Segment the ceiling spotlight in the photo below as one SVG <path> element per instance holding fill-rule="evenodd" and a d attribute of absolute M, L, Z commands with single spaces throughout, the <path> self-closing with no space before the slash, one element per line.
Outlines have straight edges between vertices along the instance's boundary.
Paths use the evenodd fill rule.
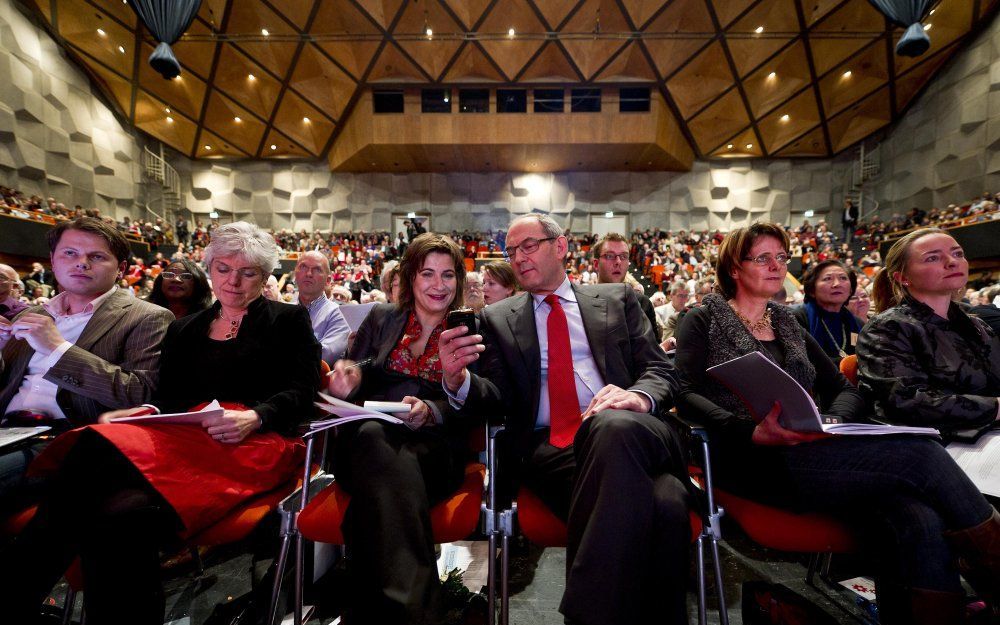
<path fill-rule="evenodd" d="M 730 143 L 730 144 L 727 145 L 727 149 L 731 150 L 734 149 L 734 145 Z"/>
<path fill-rule="evenodd" d="M 302 122 L 307 124 L 311 122 L 310 118 L 308 117 L 303 117 L 303 118 Z"/>
<path fill-rule="evenodd" d="M 930 23 L 923 25 L 923 29 L 926 31 L 930 30 L 932 28 L 932 24 Z"/>
<path fill-rule="evenodd" d="M 252 73 L 247 75 L 249 76 L 247 77 L 249 81 L 255 81 L 256 79 L 256 78 Z"/>
<path fill-rule="evenodd" d="M 764 32 L 764 28 L 763 26 L 759 26 L 753 31 L 757 34 L 760 34 Z"/>
<path fill-rule="evenodd" d="M 278 147 L 274 144 L 271 144 L 270 147 L 271 150 L 276 150 L 277 148 Z"/>
<path fill-rule="evenodd" d="M 105 37 L 106 35 L 106 31 L 103 29 L 98 27 L 97 32 L 100 36 Z"/>
<path fill-rule="evenodd" d="M 450 99 L 448 95 L 445 95 L 443 100 L 445 103 L 449 103 L 450 101 Z"/>
<path fill-rule="evenodd" d="M 205 150 L 210 150 L 212 149 L 211 146 L 206 144 L 205 147 L 204 145 Z"/>
<path fill-rule="evenodd" d="M 165 112 L 169 114 L 171 112 L 169 107 L 167 107 L 166 109 L 165 107 Z"/>
<path fill-rule="evenodd" d="M 842 78 L 849 78 L 852 76 L 852 72 L 851 70 L 847 70 L 842 74 Z"/>
<path fill-rule="evenodd" d="M 236 123 L 241 123 L 242 121 L 241 117 L 237 116 L 233 118 Z"/>
<path fill-rule="evenodd" d="M 508 29 L 508 34 L 507 32 L 509 38 L 514 38 L 516 34 L 516 30 L 512 27 Z"/>
<path fill-rule="evenodd" d="M 174 80 L 179 81 L 183 80 L 181 75 L 177 75 L 174 79 Z"/>
<path fill-rule="evenodd" d="M 125 48 L 121 45 L 120 46 L 119 44 L 118 49 L 121 54 L 125 54 L 126 52 Z"/>
<path fill-rule="evenodd" d="M 785 114 L 781 116 L 780 121 L 784 122 L 788 122 L 790 120 L 790 116 L 787 114 Z"/>
<path fill-rule="evenodd" d="M 173 123 L 174 121 L 175 120 L 171 117 L 169 115 L 166 119 L 167 122 L 169 123 Z"/>
<path fill-rule="evenodd" d="M 749 150 L 753 148 L 753 144 L 752 143 L 748 143 L 747 145 L 746 143 L 746 149 Z"/>
<path fill-rule="evenodd" d="M 767 77 L 770 80 L 772 80 L 776 78 L 776 72 L 773 71 L 769 73 Z"/>
<path fill-rule="evenodd" d="M 429 39 L 433 37 L 433 31 L 428 25 L 425 30 L 426 37 L 429 38 Z"/>
<path fill-rule="evenodd" d="M 270 33 L 269 32 L 266 28 L 262 28 L 264 29 L 261 29 L 261 34 L 265 37 L 269 36 Z"/>
<path fill-rule="evenodd" d="M 935 13 L 936 9 L 935 7 L 935 9 L 931 9 L 931 12 L 930 10 L 929 15 L 933 15 Z"/>

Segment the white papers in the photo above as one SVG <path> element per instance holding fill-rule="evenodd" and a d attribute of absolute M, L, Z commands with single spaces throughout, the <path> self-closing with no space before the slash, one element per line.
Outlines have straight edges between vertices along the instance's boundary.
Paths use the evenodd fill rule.
<path fill-rule="evenodd" d="M 313 403 L 318 407 L 326 412 L 335 415 L 333 418 L 312 422 L 309 427 L 314 430 L 365 419 L 378 419 L 392 423 L 405 424 L 402 420 L 396 417 L 377 411 L 361 407 L 320 392 L 319 396 L 325 401 Z"/>
<path fill-rule="evenodd" d="M 213 401 L 199 411 L 180 413 L 138 416 L 115 419 L 113 423 L 148 424 L 170 424 L 201 425 L 207 419 L 222 416 L 225 412 L 217 400 Z"/>
<path fill-rule="evenodd" d="M 758 422 L 764 419 L 777 400 L 781 405 L 780 424 L 787 429 L 800 432 L 821 432 L 844 435 L 869 435 L 912 434 L 941 436 L 937 429 L 865 423 L 840 423 L 836 417 L 821 416 L 811 396 L 798 382 L 760 352 L 753 352 L 706 369 L 708 373 L 741 398 L 753 418 Z"/>
<path fill-rule="evenodd" d="M 385 413 L 409 413 L 411 408 L 410 404 L 402 402 L 372 401 L 365 401 L 363 405 L 364 409 Z"/>
<path fill-rule="evenodd" d="M 352 332 L 356 332 L 362 323 L 376 303 L 375 302 L 363 304 L 355 304 L 341 305 L 339 309 L 347 322 Z"/>
<path fill-rule="evenodd" d="M 951 443 L 947 445 L 946 450 L 982 493 L 1000 498 L 1000 430 L 984 433 L 975 443 Z"/>
<path fill-rule="evenodd" d="M 876 602 L 876 588 L 875 583 L 872 579 L 864 577 L 856 577 L 841 581 L 840 580 L 839 584 L 866 600 L 872 602 Z"/>
<path fill-rule="evenodd" d="M 22 441 L 39 435 L 50 430 L 50 426 L 37 426 L 35 427 L 6 427 L 0 428 L 0 448 L 10 446 Z"/>

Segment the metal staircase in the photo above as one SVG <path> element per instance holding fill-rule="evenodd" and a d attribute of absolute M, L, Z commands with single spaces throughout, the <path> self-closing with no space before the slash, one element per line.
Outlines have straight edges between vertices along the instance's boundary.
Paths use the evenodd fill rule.
<path fill-rule="evenodd" d="M 146 209 L 152 214 L 162 218 L 167 224 L 172 224 L 177 212 L 184 208 L 183 199 L 179 177 L 177 171 L 163 158 L 163 149 L 161 144 L 159 155 L 151 151 L 148 147 L 144 147 L 142 155 L 142 165 L 144 173 L 149 180 L 158 183 L 161 192 L 159 201 L 161 213 L 157 213 L 147 202 Z"/>
<path fill-rule="evenodd" d="M 878 203 L 870 192 L 871 188 L 870 181 L 878 177 L 880 173 L 880 144 L 876 144 L 874 148 L 868 149 L 863 141 L 858 148 L 857 157 L 851 164 L 850 168 L 845 172 L 843 180 L 844 198 L 852 200 L 853 204 L 859 208 L 859 217 L 863 219 L 878 210 Z M 867 199 L 870 206 L 864 205 Z"/>

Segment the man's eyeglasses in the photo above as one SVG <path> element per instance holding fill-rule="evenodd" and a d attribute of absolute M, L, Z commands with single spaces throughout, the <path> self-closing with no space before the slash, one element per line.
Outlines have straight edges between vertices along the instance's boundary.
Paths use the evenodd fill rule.
<path fill-rule="evenodd" d="M 4 284 L 11 283 L 15 282 L 15 281 L 6 276 L 2 275 L 0 275 L 0 284 Z"/>
<path fill-rule="evenodd" d="M 787 254 L 781 254 L 773 255 L 769 254 L 762 254 L 755 257 L 746 257 L 742 259 L 745 261 L 751 261 L 757 265 L 762 266 L 769 266 L 773 261 L 780 265 L 788 265 L 791 261 L 791 257 Z"/>
<path fill-rule="evenodd" d="M 628 254 L 615 254 L 609 252 L 601 255 L 600 258 L 608 262 L 613 262 L 616 260 L 623 262 L 625 262 L 629 259 Z"/>
<path fill-rule="evenodd" d="M 525 254 L 531 254 L 538 250 L 541 243 L 554 240 L 558 237 L 548 237 L 543 239 L 528 238 L 524 240 L 517 246 L 508 246 L 504 251 L 504 258 L 509 262 L 514 260 L 518 252 Z"/>
<path fill-rule="evenodd" d="M 162 275 L 165 280 L 171 280 L 190 281 L 194 279 L 194 274 L 186 272 L 182 273 L 166 272 L 162 272 L 161 276 Z"/>

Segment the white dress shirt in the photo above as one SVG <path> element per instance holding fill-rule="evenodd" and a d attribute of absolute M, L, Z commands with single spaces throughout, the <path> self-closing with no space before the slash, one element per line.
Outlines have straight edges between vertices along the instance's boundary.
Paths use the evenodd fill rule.
<path fill-rule="evenodd" d="M 83 311 L 70 315 L 66 305 L 65 293 L 58 294 L 43 306 L 53 318 L 56 328 L 65 340 L 47 356 L 35 352 L 31 358 L 19 389 L 9 403 L 7 409 L 7 413 L 22 410 L 36 411 L 54 418 L 66 418 L 55 398 L 59 387 L 43 377 L 77 341 L 97 309 L 119 287 L 113 286 L 110 290 L 96 298 L 86 305 Z"/>

